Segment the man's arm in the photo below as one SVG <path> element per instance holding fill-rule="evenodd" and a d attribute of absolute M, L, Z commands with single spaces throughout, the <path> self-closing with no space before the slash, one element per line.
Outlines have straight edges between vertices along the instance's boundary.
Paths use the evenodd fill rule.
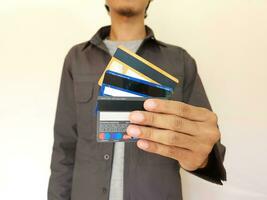
<path fill-rule="evenodd" d="M 145 111 L 135 111 L 130 114 L 129 119 L 134 125 L 127 126 L 127 134 L 133 137 L 137 137 L 141 139 L 137 142 L 137 146 L 142 149 L 149 152 L 172 158 L 178 161 L 182 168 L 195 174 L 205 179 L 216 183 L 221 184 L 221 180 L 225 180 L 225 171 L 222 162 L 224 154 L 224 148 L 220 143 L 220 132 L 217 125 L 217 115 L 211 111 L 209 103 L 196 69 L 196 65 L 193 59 L 185 52 L 184 60 L 185 62 L 184 92 L 184 102 L 155 99 L 150 99 L 145 101 L 144 105 Z"/>
<path fill-rule="evenodd" d="M 212 110 L 211 106 L 208 99 L 204 88 L 201 80 L 197 72 L 197 68 L 195 60 L 185 51 L 185 67 L 186 65 L 185 74 L 186 80 L 184 86 L 184 97 L 183 101 L 188 104 L 200 107 L 203 107 Z M 192 173 L 204 179 L 218 184 L 222 184 L 221 180 L 226 180 L 226 171 L 223 165 L 224 158 L 226 149 L 224 145 L 221 144 L 220 139 L 214 146 L 209 156 L 207 165 L 204 168 L 193 171 Z"/>
<path fill-rule="evenodd" d="M 73 81 L 70 70 L 70 57 L 69 53 L 66 57 L 63 68 L 60 87 L 57 108 L 55 121 L 54 128 L 54 141 L 52 157 L 51 164 L 51 174 L 49 182 L 48 191 L 48 200 L 70 200 L 72 180 L 74 164 L 76 147 L 77 137 L 76 114 L 76 110 L 74 96 L 74 92 Z"/>

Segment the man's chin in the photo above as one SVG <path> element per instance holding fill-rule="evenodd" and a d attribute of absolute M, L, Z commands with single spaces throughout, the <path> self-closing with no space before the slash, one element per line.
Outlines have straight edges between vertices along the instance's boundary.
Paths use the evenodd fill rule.
<path fill-rule="evenodd" d="M 118 9 L 117 12 L 119 15 L 126 17 L 134 17 L 134 16 L 138 15 L 138 13 L 132 9 L 130 8 L 121 8 L 123 9 Z"/>

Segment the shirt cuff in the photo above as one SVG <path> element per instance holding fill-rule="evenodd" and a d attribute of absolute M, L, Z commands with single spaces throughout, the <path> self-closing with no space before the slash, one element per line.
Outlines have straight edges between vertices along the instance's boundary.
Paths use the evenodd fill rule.
<path fill-rule="evenodd" d="M 223 157 L 221 157 L 225 155 L 221 155 L 220 154 L 218 147 L 218 144 L 215 144 L 210 154 L 209 155 L 208 162 L 206 166 L 206 167 L 189 172 L 199 177 L 216 184 L 223 185 L 222 181 L 226 181 L 226 173 L 225 169 L 223 165 Z M 224 154 L 226 152 L 222 153 Z"/>

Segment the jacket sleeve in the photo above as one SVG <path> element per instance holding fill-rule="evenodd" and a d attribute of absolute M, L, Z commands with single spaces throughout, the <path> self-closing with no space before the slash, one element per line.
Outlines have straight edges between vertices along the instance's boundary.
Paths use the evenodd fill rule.
<path fill-rule="evenodd" d="M 75 155 L 77 138 L 76 117 L 76 109 L 74 97 L 74 92 L 73 79 L 70 70 L 71 62 L 70 62 L 70 53 L 66 56 L 62 72 L 61 80 L 58 99 L 55 121 L 54 126 L 54 140 L 51 163 L 51 174 L 49 182 L 48 191 L 48 200 L 70 200 L 71 189 L 73 172 Z"/>
<path fill-rule="evenodd" d="M 212 110 L 208 99 L 202 83 L 198 73 L 197 74 L 197 69 L 195 61 L 186 51 L 184 56 L 185 68 L 184 89 L 184 93 L 183 100 L 184 102 L 194 106 L 203 107 Z M 196 170 L 191 173 L 202 178 L 211 182 L 216 183 L 222 185 L 222 181 L 226 181 L 226 171 L 223 165 L 224 158 L 226 149 L 224 145 L 223 146 L 219 140 L 214 146 L 209 156 L 208 164 L 205 168 Z"/>

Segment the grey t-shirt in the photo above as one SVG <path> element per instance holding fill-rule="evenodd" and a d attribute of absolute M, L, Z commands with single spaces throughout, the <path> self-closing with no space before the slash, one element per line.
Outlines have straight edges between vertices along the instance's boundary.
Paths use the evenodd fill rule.
<path fill-rule="evenodd" d="M 117 142 L 114 147 L 114 151 L 112 168 L 112 172 L 110 185 L 110 189 L 109 200 L 123 200 L 123 184 L 124 164 L 124 142 Z M 136 52 L 140 46 L 143 40 L 123 41 L 113 41 L 105 39 L 103 42 L 105 42 L 104 43 L 108 49 L 111 55 L 115 55 L 114 54 L 118 46 L 122 45 L 133 52 Z"/>

